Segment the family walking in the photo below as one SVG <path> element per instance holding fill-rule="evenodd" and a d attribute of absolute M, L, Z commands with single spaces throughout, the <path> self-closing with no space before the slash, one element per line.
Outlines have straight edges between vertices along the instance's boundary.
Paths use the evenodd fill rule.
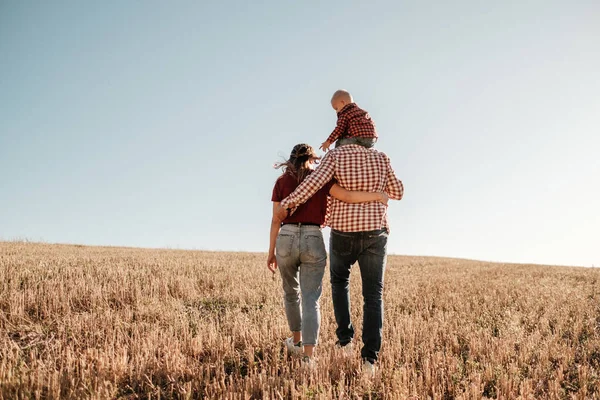
<path fill-rule="evenodd" d="M 362 282 L 363 308 L 362 350 L 363 370 L 367 375 L 374 375 L 382 340 L 383 314 L 383 292 L 389 228 L 387 217 L 387 198 L 399 200 L 403 197 L 403 186 L 391 167 L 389 158 L 383 153 L 373 149 L 377 136 L 375 125 L 368 113 L 357 106 L 347 91 L 337 90 L 330 101 L 338 116 L 337 126 L 320 148 L 328 152 L 321 159 L 318 168 L 313 167 L 319 158 L 311 146 L 304 144 L 294 146 L 287 161 L 277 165 L 283 168 L 283 173 L 276 182 L 272 193 L 273 209 L 267 265 L 271 271 L 279 270 L 282 278 L 286 316 L 293 336 L 284 341 L 289 351 L 303 355 L 303 362 L 310 366 L 314 365 L 315 347 L 318 343 L 320 323 L 320 299 L 327 255 L 321 229 L 325 224 L 331 228 L 330 243 L 330 276 L 334 311 L 336 323 L 337 346 L 347 351 L 351 349 L 355 331 L 350 316 L 349 278 L 351 266 L 358 260 Z M 334 142 L 335 149 L 327 151 Z"/>

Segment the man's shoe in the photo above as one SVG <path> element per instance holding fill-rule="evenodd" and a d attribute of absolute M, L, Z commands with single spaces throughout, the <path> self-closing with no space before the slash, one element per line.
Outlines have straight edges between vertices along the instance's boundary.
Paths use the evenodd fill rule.
<path fill-rule="evenodd" d="M 364 376 L 368 378 L 373 378 L 375 375 L 376 370 L 376 366 L 368 360 L 365 359 L 363 363 L 363 369 L 362 371 Z"/>
<path fill-rule="evenodd" d="M 284 340 L 284 344 L 286 347 L 289 353 L 295 355 L 300 354 L 302 351 L 302 341 L 297 342 L 299 343 L 294 344 L 293 337 L 291 337 Z"/>
<path fill-rule="evenodd" d="M 351 342 L 349 342 L 343 345 L 342 346 L 338 340 L 336 343 L 336 348 L 341 350 L 342 354 L 347 357 L 353 355 L 353 343 Z"/>

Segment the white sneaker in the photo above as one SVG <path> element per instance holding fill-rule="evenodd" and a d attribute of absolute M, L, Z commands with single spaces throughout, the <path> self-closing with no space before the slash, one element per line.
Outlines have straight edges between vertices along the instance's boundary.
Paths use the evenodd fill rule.
<path fill-rule="evenodd" d="M 302 359 L 302 367 L 308 370 L 315 370 L 316 368 L 316 361 L 314 357 L 304 356 Z"/>
<path fill-rule="evenodd" d="M 364 376 L 368 378 L 371 378 L 375 376 L 376 370 L 377 369 L 375 365 L 369 361 L 368 360 L 364 360 L 363 366 L 363 370 L 362 371 Z"/>
<path fill-rule="evenodd" d="M 301 341 L 296 344 L 294 344 L 293 337 L 291 337 L 284 340 L 284 344 L 286 347 L 289 353 L 295 355 L 302 353 L 303 350 L 302 345 L 302 341 Z"/>
<path fill-rule="evenodd" d="M 338 343 L 336 343 L 336 348 L 340 350 L 345 357 L 348 357 L 353 355 L 353 343 L 351 342 L 347 343 L 346 345 L 342 346 Z"/>

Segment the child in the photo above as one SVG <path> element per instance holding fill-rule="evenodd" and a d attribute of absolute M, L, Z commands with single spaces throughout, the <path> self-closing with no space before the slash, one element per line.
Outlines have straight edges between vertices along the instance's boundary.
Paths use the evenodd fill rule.
<path fill-rule="evenodd" d="M 332 143 L 337 141 L 335 147 L 347 144 L 358 144 L 369 148 L 373 147 L 378 137 L 374 121 L 371 118 L 367 111 L 361 109 L 354 103 L 351 95 L 348 91 L 342 90 L 338 90 L 332 95 L 331 104 L 338 116 L 337 125 L 326 141 L 321 144 L 320 149 L 327 151 Z"/>

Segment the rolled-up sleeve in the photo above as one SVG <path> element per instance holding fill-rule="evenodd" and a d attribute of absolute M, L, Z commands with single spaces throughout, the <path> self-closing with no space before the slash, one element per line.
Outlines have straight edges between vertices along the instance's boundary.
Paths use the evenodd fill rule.
<path fill-rule="evenodd" d="M 387 180 L 386 187 L 385 191 L 391 199 L 397 200 L 401 200 L 403 196 L 404 192 L 404 187 L 402 181 L 397 178 L 395 173 L 391 165 L 389 158 L 386 157 L 387 167 Z"/>

